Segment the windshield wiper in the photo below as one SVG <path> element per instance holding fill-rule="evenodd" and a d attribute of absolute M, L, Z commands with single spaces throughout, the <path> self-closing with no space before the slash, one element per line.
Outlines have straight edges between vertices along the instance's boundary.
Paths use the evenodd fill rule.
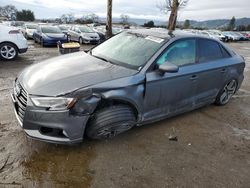
<path fill-rule="evenodd" d="M 91 53 L 92 56 L 99 59 L 104 61 L 107 62 L 112 63 L 110 61 L 105 58 L 98 56 L 94 55 Z"/>

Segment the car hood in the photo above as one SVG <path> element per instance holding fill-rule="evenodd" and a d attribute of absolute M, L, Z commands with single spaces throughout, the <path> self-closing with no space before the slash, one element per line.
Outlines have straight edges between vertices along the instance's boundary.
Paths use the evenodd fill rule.
<path fill-rule="evenodd" d="M 137 70 L 130 69 L 120 66 L 111 64 L 102 60 L 96 58 L 86 53 L 82 52 L 78 52 L 67 55 L 63 55 L 59 57 L 49 59 L 37 64 L 32 65 L 24 70 L 18 77 L 18 82 L 25 88 L 28 93 L 32 95 L 49 96 L 56 96 L 71 92 L 76 90 L 82 88 L 90 86 L 104 82 L 124 77 L 132 76 L 138 72 Z"/>
<path fill-rule="evenodd" d="M 63 33 L 46 33 L 43 35 L 45 35 L 52 38 L 64 38 L 65 36 L 65 34 Z"/>

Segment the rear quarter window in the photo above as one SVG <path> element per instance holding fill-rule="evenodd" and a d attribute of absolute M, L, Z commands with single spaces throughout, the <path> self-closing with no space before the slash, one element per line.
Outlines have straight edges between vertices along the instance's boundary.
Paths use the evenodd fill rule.
<path fill-rule="evenodd" d="M 198 42 L 198 58 L 199 62 L 206 62 L 215 60 L 224 58 L 224 56 L 222 50 L 222 49 L 219 43 L 215 41 L 207 39 L 199 39 Z"/>

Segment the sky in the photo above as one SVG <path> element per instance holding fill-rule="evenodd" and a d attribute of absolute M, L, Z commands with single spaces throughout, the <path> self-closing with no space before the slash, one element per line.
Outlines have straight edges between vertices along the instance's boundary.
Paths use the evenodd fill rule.
<path fill-rule="evenodd" d="M 89 13 L 94 13 L 101 17 L 106 17 L 106 6 L 107 0 L 7 0 L 0 0 L 0 6 L 4 6 L 8 4 L 12 4 L 18 9 L 28 9 L 32 10 L 35 14 L 35 18 L 54 18 L 59 17 L 63 14 L 73 13 L 76 17 L 80 17 Z M 186 19 L 195 20 L 202 21 L 200 20 L 223 19 L 230 19 L 233 15 L 237 18 L 250 17 L 250 0 L 189 0 L 188 4 L 185 8 L 181 9 L 179 13 L 178 20 L 182 21 Z M 132 18 L 139 18 L 147 20 L 153 20 L 166 21 L 167 16 L 160 12 L 156 5 L 158 5 L 165 1 L 163 0 L 113 0 L 113 16 L 119 18 L 121 14 L 125 14 L 130 16 Z"/>

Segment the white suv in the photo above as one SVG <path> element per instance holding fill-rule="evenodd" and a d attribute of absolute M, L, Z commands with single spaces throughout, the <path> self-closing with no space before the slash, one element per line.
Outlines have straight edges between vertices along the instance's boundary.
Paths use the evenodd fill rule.
<path fill-rule="evenodd" d="M 0 25 L 0 59 L 8 60 L 12 60 L 16 58 L 19 52 L 20 53 L 24 53 L 26 52 L 28 48 L 28 44 L 26 39 L 24 37 L 20 30 L 18 28 L 6 26 L 4 25 Z"/>

